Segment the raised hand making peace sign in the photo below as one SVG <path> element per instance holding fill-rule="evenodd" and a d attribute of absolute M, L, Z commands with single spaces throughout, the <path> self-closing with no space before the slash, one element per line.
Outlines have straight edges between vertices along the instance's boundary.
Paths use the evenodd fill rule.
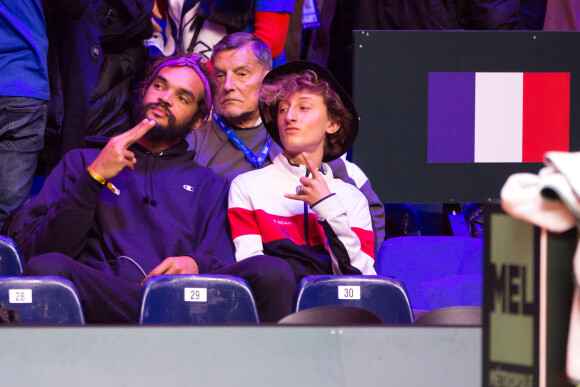
<path fill-rule="evenodd" d="M 303 151 L 301 155 L 305 162 L 307 167 L 310 171 L 312 176 L 311 178 L 305 177 L 300 177 L 301 190 L 297 190 L 296 194 L 287 193 L 283 195 L 287 198 L 303 201 L 304 202 L 311 206 L 315 203 L 331 194 L 327 184 L 322 175 L 309 156 Z"/>
<path fill-rule="evenodd" d="M 133 165 L 137 162 L 134 153 L 128 150 L 129 146 L 136 142 L 146 134 L 151 128 L 155 126 L 156 122 L 148 119 L 144 119 L 133 128 L 121 134 L 110 139 L 94 161 L 91 163 L 90 168 L 106 180 L 109 180 L 116 176 L 119 172 L 125 168 L 132 170 L 134 169 Z"/>

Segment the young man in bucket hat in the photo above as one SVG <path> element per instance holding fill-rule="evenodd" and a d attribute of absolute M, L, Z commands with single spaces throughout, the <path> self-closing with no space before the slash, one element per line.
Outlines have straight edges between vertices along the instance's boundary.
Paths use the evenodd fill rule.
<path fill-rule="evenodd" d="M 297 282 L 305 276 L 320 274 L 374 274 L 374 235 L 367 199 L 357 188 L 334 177 L 327 163 L 339 157 L 352 146 L 358 131 L 358 117 L 354 105 L 346 93 L 326 69 L 311 62 L 297 61 L 275 68 L 266 75 L 260 91 L 260 107 L 262 119 L 269 134 L 283 150 L 269 166 L 240 175 L 233 180 L 230 188 L 228 213 L 238 261 L 261 255 L 275 256 L 286 260 L 293 269 Z"/>

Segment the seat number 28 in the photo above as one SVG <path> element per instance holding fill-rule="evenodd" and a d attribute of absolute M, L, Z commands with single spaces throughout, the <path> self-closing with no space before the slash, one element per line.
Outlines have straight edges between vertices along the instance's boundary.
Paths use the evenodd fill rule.
<path fill-rule="evenodd" d="M 30 289 L 9 289 L 9 303 L 32 303 L 32 290 Z"/>

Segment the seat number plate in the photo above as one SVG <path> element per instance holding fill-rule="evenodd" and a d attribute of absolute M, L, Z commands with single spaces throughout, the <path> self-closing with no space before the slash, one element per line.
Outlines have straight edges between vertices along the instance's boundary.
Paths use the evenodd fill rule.
<path fill-rule="evenodd" d="M 30 289 L 9 289 L 9 303 L 32 303 L 32 290 Z"/>
<path fill-rule="evenodd" d="M 360 298 L 360 286 L 338 286 L 338 299 L 354 299 L 359 300 Z"/>
<path fill-rule="evenodd" d="M 186 303 L 187 302 L 207 302 L 207 288 L 185 288 L 184 295 Z"/>

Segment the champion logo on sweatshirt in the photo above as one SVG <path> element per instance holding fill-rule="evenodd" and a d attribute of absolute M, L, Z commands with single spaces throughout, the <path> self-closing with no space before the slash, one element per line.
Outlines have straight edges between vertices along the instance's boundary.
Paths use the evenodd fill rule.
<path fill-rule="evenodd" d="M 429 163 L 502 163 L 542 162 L 544 154 L 548 151 L 569 151 L 570 113 L 570 73 L 511 73 L 490 72 L 480 73 L 458 72 L 429 72 L 428 89 L 428 135 L 427 158 Z"/>
<path fill-rule="evenodd" d="M 192 192 L 195 191 L 195 188 L 189 185 L 183 185 L 183 188 L 188 191 Z"/>

